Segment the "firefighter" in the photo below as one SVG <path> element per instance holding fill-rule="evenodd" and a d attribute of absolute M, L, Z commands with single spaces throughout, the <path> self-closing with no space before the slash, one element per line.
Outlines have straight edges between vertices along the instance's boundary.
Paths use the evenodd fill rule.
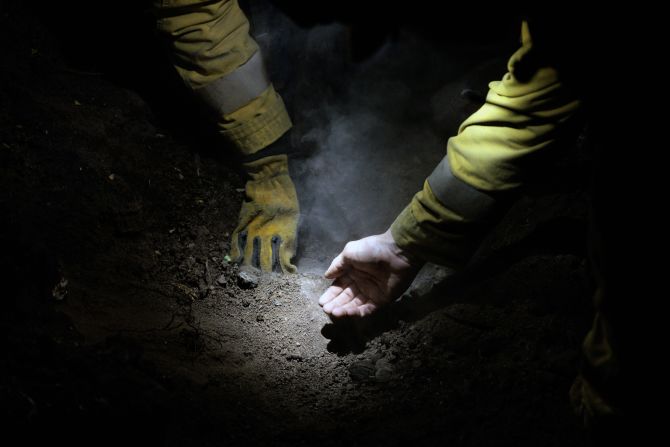
<path fill-rule="evenodd" d="M 286 135 L 292 124 L 282 99 L 269 80 L 258 45 L 249 34 L 249 23 L 236 0 L 154 0 L 154 7 L 159 31 L 164 35 L 176 70 L 186 85 L 201 102 L 208 107 L 217 124 L 219 132 L 242 156 L 247 178 L 245 193 L 237 227 L 232 235 L 231 254 L 236 262 L 261 268 L 265 271 L 296 272 L 296 267 L 291 263 L 296 249 L 296 237 L 299 214 L 299 205 L 294 185 L 289 175 Z"/>
<path fill-rule="evenodd" d="M 324 275 L 334 281 L 318 300 L 324 311 L 335 319 L 367 316 L 398 298 L 409 286 L 423 264 L 429 262 L 458 268 L 463 267 L 474 252 L 487 228 L 491 227 L 523 184 L 528 170 L 537 170 L 538 154 L 546 152 L 579 121 L 584 111 L 585 86 L 601 85 L 600 92 L 621 102 L 606 86 L 606 77 L 597 84 L 591 79 L 595 72 L 584 56 L 596 57 L 588 43 L 571 40 L 566 33 L 552 33 L 552 23 L 522 21 L 521 46 L 509 59 L 508 71 L 500 81 L 490 83 L 486 100 L 482 107 L 462 123 L 457 135 L 448 140 L 446 155 L 426 180 L 422 190 L 418 192 L 385 233 L 350 242 L 332 262 Z M 621 317 L 623 305 L 611 283 L 615 282 L 604 255 L 603 239 L 608 233 L 604 227 L 603 200 L 593 200 L 600 205 L 593 209 L 591 250 L 598 287 L 594 301 L 596 312 L 592 327 L 584 341 L 581 372 L 570 393 L 576 410 L 587 426 L 600 426 L 621 417 L 623 413 L 625 388 L 622 384 L 626 339 L 625 326 Z M 618 109 L 606 106 L 609 102 L 602 96 L 591 102 L 600 106 L 598 115 L 612 117 Z M 573 36 L 581 36 L 577 29 L 572 29 Z M 582 82 L 574 82 L 576 72 Z M 547 38 L 558 35 L 559 39 Z"/>

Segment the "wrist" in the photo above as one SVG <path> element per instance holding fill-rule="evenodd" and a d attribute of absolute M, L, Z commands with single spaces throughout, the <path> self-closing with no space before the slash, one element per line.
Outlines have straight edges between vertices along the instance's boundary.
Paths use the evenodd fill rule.
<path fill-rule="evenodd" d="M 291 142 L 290 132 L 286 132 L 275 141 L 260 150 L 244 154 L 241 161 L 245 164 L 251 163 L 270 157 L 283 155 L 290 156 L 293 151 L 293 148 Z"/>
<path fill-rule="evenodd" d="M 289 175 L 288 158 L 286 155 L 271 155 L 254 161 L 242 163 L 246 173 L 251 180 L 257 181 L 271 178 L 283 175 Z"/>
<path fill-rule="evenodd" d="M 389 248 L 393 254 L 405 262 L 409 266 L 419 269 L 425 264 L 424 260 L 400 246 L 396 241 L 391 226 L 386 232 L 381 235 L 383 241 Z"/>

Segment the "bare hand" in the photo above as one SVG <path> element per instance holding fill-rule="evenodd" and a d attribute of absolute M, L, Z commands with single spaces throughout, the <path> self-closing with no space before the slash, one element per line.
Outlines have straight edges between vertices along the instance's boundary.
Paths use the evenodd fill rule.
<path fill-rule="evenodd" d="M 344 249 L 332 262 L 325 274 L 326 278 L 334 279 L 333 283 L 319 299 L 319 303 L 326 313 L 334 317 L 353 316 L 366 316 L 396 299 L 408 288 L 421 266 L 418 262 L 410 260 L 396 244 L 389 230 L 385 234 L 371 236 L 357 241 L 349 242 Z"/>

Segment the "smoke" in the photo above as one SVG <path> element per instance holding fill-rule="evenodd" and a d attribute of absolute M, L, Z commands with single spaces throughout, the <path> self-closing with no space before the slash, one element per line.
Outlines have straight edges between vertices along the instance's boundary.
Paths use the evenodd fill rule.
<path fill-rule="evenodd" d="M 330 112 L 328 126 L 312 130 L 305 135 L 305 139 L 314 139 L 318 144 L 318 149 L 310 158 L 296 162 L 296 179 L 303 210 L 301 226 L 303 247 L 299 262 L 302 270 L 323 269 L 348 241 L 385 231 L 396 216 L 421 186 L 422 181 L 441 157 L 440 140 L 429 132 L 408 126 L 404 128 L 367 107 L 354 107 L 344 113 Z"/>
<path fill-rule="evenodd" d="M 424 180 L 444 155 L 447 138 L 456 132 L 458 124 L 478 106 L 461 94 L 464 90 L 482 90 L 485 86 L 479 76 L 465 76 L 475 66 L 491 59 L 459 48 L 433 44 L 408 31 L 401 31 L 361 64 L 349 61 L 350 47 L 348 30 L 343 24 L 331 23 L 302 29 L 265 1 L 251 2 L 251 18 L 256 38 L 266 54 L 273 82 L 286 102 L 295 125 L 291 135 L 292 144 L 302 153 L 292 159 L 291 167 L 302 210 L 297 264 L 300 270 L 307 273 L 322 273 L 346 242 L 385 231 L 422 185 Z M 496 65 L 495 78 L 504 74 L 504 66 Z M 476 85 L 464 79 L 474 79 Z"/>

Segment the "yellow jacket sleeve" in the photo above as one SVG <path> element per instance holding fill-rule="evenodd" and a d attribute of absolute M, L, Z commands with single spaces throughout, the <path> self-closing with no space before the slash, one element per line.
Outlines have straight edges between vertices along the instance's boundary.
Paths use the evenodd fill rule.
<path fill-rule="evenodd" d="M 397 244 L 410 253 L 431 262 L 455 266 L 465 263 L 477 244 L 478 231 L 496 206 L 498 197 L 521 186 L 524 171 L 530 168 L 534 158 L 530 156 L 552 145 L 579 108 L 579 102 L 561 80 L 558 71 L 550 64 L 538 45 L 533 44 L 528 25 L 525 21 L 522 26 L 522 47 L 509 59 L 507 72 L 501 81 L 491 82 L 485 105 L 463 122 L 457 135 L 448 141 L 446 157 L 426 181 L 423 188 L 393 223 L 391 230 Z"/>
<path fill-rule="evenodd" d="M 257 152 L 276 140 L 292 126 L 291 122 L 281 98 L 274 89 L 267 76 L 258 45 L 249 34 L 249 22 L 235 0 L 154 0 L 154 9 L 158 19 L 158 29 L 166 38 L 175 68 L 188 87 L 215 111 L 219 130 L 243 154 L 247 155 Z"/>

